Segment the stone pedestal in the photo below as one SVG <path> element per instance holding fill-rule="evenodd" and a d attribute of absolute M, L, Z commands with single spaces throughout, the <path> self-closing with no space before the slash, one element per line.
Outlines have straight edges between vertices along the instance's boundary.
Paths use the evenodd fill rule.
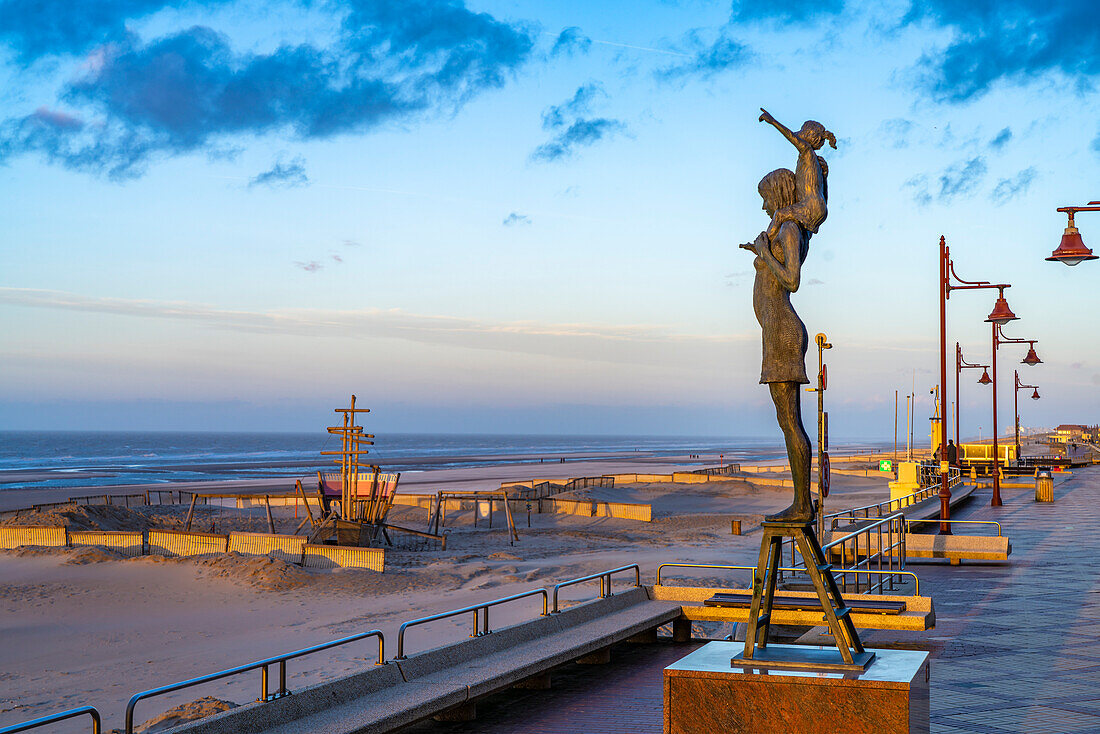
<path fill-rule="evenodd" d="M 664 734 L 714 734 L 718 732 L 767 732 L 896 734 L 929 731 L 928 654 L 920 651 L 874 649 L 875 659 L 864 672 L 837 672 L 757 668 L 731 664 L 732 659 L 744 650 L 739 643 L 712 641 L 664 670 Z M 771 645 L 767 648 L 795 648 L 799 646 Z"/>

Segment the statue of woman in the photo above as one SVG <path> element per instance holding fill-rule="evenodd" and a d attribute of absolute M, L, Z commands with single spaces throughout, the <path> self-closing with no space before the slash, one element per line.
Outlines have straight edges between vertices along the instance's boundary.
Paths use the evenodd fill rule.
<path fill-rule="evenodd" d="M 754 265 L 756 272 L 753 293 L 754 312 L 762 330 L 763 356 L 760 383 L 768 385 L 785 441 L 794 485 L 794 502 L 790 507 L 765 519 L 776 522 L 812 522 L 814 510 L 810 494 L 810 473 L 811 453 L 810 442 L 803 426 L 800 409 L 801 385 L 809 383 L 804 366 L 808 340 L 806 328 L 791 305 L 790 294 L 798 290 L 802 264 L 807 254 L 810 235 L 797 221 L 788 220 L 779 225 L 775 238 L 769 238 L 768 232 L 762 232 L 753 243 L 740 246 L 756 254 Z M 763 177 L 758 186 L 764 209 L 770 216 L 795 204 L 797 194 L 795 173 L 781 167 Z"/>

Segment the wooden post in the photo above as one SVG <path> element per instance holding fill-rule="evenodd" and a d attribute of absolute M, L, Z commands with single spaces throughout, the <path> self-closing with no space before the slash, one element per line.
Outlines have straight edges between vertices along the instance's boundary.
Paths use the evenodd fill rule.
<path fill-rule="evenodd" d="M 312 529 L 315 525 L 315 523 L 312 511 L 309 506 L 304 490 L 304 488 L 300 480 L 296 480 L 296 489 L 300 495 L 307 514 L 307 517 Z"/>
<path fill-rule="evenodd" d="M 185 529 L 189 532 L 191 529 L 195 506 L 197 498 L 197 494 L 192 493 L 191 501 L 187 517 Z"/>
<path fill-rule="evenodd" d="M 504 504 L 508 527 L 511 535 L 510 542 L 510 546 L 515 541 L 519 540 L 513 517 L 511 512 L 507 494 L 506 492 L 501 492 L 504 499 Z"/>
<path fill-rule="evenodd" d="M 265 501 L 266 513 L 268 521 L 271 534 L 275 534 L 276 532 L 275 525 L 270 504 L 270 499 L 269 495 L 265 495 Z"/>

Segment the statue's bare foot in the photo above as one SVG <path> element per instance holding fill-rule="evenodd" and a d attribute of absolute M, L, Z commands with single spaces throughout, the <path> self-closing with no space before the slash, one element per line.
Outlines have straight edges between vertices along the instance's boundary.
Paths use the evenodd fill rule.
<path fill-rule="evenodd" d="M 802 503 L 796 502 L 789 507 L 779 512 L 772 515 L 765 516 L 764 522 L 791 523 L 808 523 L 812 521 L 814 516 L 812 505 L 806 505 Z"/>

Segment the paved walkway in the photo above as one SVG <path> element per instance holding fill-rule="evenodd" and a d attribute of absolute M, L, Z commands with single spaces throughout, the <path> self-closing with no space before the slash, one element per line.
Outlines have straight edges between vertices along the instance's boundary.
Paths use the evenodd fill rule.
<path fill-rule="evenodd" d="M 1078 471 L 1056 489 L 1055 504 L 1035 504 L 1033 490 L 1003 490 L 1004 508 L 989 508 L 990 489 L 981 489 L 967 506 L 956 511 L 957 519 L 998 519 L 1011 539 L 1013 551 L 1008 565 L 911 565 L 921 579 L 922 593 L 933 595 L 937 613 L 937 629 L 921 634 L 878 632 L 865 635 L 866 644 L 931 650 L 932 732 L 1100 732 L 1100 575 L 1095 567 L 1100 550 L 1100 467 Z M 480 703 L 476 722 L 453 724 L 426 722 L 406 730 L 418 734 L 441 734 L 586 731 L 596 734 L 662 732 L 662 669 L 697 647 L 664 642 L 653 645 L 625 645 L 617 647 L 608 666 L 570 666 L 555 674 L 552 691 L 509 691 Z"/>

